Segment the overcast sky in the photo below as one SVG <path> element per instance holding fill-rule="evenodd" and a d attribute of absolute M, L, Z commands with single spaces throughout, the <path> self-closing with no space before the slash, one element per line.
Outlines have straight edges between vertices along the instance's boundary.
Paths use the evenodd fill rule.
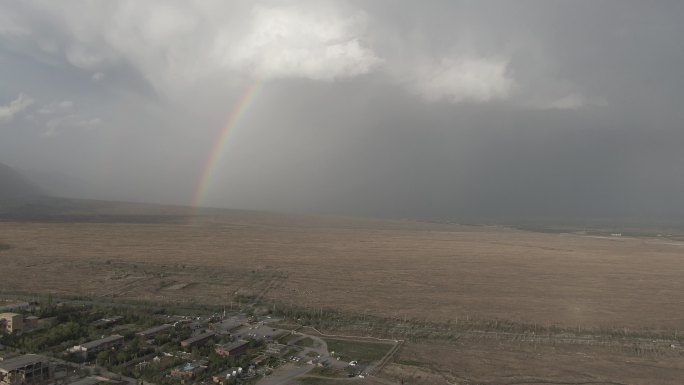
<path fill-rule="evenodd" d="M 212 147 L 243 90 L 258 81 L 258 90 L 231 132 L 203 201 L 207 206 L 440 219 L 635 215 L 670 216 L 684 213 L 684 3 L 620 1 L 232 1 L 0 1 L 0 161 L 30 174 L 61 194 L 110 199 L 189 204 Z"/>

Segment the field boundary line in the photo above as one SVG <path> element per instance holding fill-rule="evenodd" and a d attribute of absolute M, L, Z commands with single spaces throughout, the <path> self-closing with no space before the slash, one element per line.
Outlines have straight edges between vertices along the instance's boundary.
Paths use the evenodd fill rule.
<path fill-rule="evenodd" d="M 388 342 L 392 342 L 398 344 L 406 341 L 399 339 L 392 339 L 382 338 L 370 336 L 358 336 L 340 335 L 330 334 L 324 333 L 312 326 L 301 326 L 304 328 L 308 328 L 313 330 L 322 336 L 327 337 L 335 338 L 358 339 L 370 339 L 378 341 Z"/>

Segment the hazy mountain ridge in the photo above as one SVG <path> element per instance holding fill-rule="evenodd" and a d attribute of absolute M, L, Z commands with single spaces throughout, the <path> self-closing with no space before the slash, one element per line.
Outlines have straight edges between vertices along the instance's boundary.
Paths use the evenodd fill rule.
<path fill-rule="evenodd" d="M 684 232 L 684 224 L 680 218 L 669 220 L 650 220 L 646 218 L 600 218 L 596 217 L 568 218 L 550 218 L 531 220 L 508 220 L 485 218 L 458 218 L 440 221 L 417 218 L 391 219 L 299 214 L 220 208 L 193 208 L 187 206 L 86 199 L 64 197 L 37 178 L 38 174 L 26 175 L 0 162 L 0 221 L 26 221 L 76 223 L 186 223 L 206 224 L 229 222 L 239 226 L 254 225 L 281 228 L 297 227 L 314 229 L 329 228 L 365 228 L 372 229 L 376 226 L 397 229 L 416 229 L 451 230 L 459 224 L 482 225 L 499 225 L 526 231 L 558 233 L 573 232 L 584 232 L 590 234 L 609 234 L 617 232 L 635 236 L 653 236 L 661 234 L 670 237 L 680 237 Z M 60 175 L 52 175 L 52 182 L 58 179 Z M 63 184 L 70 184 L 68 177 Z"/>
<path fill-rule="evenodd" d="M 104 222 L 149 223 L 176 222 L 187 219 L 183 209 L 168 210 L 156 205 L 143 205 L 147 208 L 136 207 L 137 205 L 127 203 L 57 197 L 35 184 L 39 183 L 7 165 L 0 163 L 0 221 L 32 221 L 55 222 Z M 127 207 L 121 211 L 119 207 Z"/>
<path fill-rule="evenodd" d="M 12 168 L 0 162 L 0 200 L 12 200 L 23 199 L 40 196 L 44 194 L 43 191 L 30 182 L 21 174 Z"/>

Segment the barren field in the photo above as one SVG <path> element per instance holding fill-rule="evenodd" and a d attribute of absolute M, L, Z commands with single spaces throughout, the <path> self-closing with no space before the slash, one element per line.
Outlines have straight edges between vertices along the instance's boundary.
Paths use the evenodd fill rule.
<path fill-rule="evenodd" d="M 314 308 L 332 308 L 355 313 L 440 322 L 467 318 L 501 319 L 550 325 L 614 328 L 618 327 L 678 330 L 684 327 L 684 242 L 659 238 L 597 237 L 566 234 L 544 234 L 501 228 L 347 219 L 327 219 L 226 211 L 189 223 L 52 223 L 0 222 L 0 242 L 10 246 L 0 251 L 0 290 L 7 292 L 50 292 L 59 294 L 221 304 L 236 300 L 236 293 Z"/>
<path fill-rule="evenodd" d="M 537 384 L 651 385 L 655 384 L 672 385 L 681 384 L 684 373 L 684 367 L 680 351 L 665 351 L 636 354 L 633 349 L 600 347 L 595 346 L 527 344 L 508 341 L 493 341 L 468 339 L 452 343 L 439 342 L 406 344 L 394 361 L 383 370 L 383 377 L 397 383 L 416 384 Z"/>

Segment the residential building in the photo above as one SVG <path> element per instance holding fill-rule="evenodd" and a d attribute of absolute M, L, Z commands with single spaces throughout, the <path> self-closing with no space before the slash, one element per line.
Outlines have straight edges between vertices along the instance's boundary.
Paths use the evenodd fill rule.
<path fill-rule="evenodd" d="M 70 353 L 81 354 L 84 359 L 94 356 L 101 351 L 119 349 L 124 343 L 124 337 L 120 335 L 112 335 L 98 340 L 92 341 L 72 347 L 69 351 Z"/>
<path fill-rule="evenodd" d="M 173 369 L 171 371 L 170 375 L 175 378 L 184 379 L 192 379 L 196 377 L 200 373 L 207 369 L 207 360 L 199 360 L 184 364 Z"/>
<path fill-rule="evenodd" d="M 249 345 L 249 342 L 244 340 L 238 340 L 233 342 L 221 345 L 216 345 L 215 352 L 220 355 L 225 357 L 232 356 L 239 356 L 246 353 L 247 349 Z"/>
<path fill-rule="evenodd" d="M 137 333 L 137 335 L 147 340 L 152 339 L 158 336 L 163 335 L 169 334 L 172 330 L 173 326 L 169 324 L 162 324 L 164 325 L 157 326 Z"/>
<path fill-rule="evenodd" d="M 0 361 L 0 385 L 36 385 L 46 383 L 52 379 L 54 371 L 48 359 L 44 356 L 32 354 L 28 354 Z"/>
<path fill-rule="evenodd" d="M 181 347 L 185 349 L 195 346 L 200 346 L 206 344 L 210 340 L 216 336 L 214 332 L 208 332 L 201 334 L 191 338 L 181 341 Z"/>
<path fill-rule="evenodd" d="M 91 325 L 98 328 L 102 328 L 110 326 L 118 323 L 122 321 L 124 317 L 120 316 L 114 316 L 112 317 L 103 318 L 92 322 Z"/>
<path fill-rule="evenodd" d="M 24 329 L 23 324 L 23 315 L 15 313 L 2 313 L 0 316 L 0 329 L 3 333 L 10 334 L 20 332 Z"/>

